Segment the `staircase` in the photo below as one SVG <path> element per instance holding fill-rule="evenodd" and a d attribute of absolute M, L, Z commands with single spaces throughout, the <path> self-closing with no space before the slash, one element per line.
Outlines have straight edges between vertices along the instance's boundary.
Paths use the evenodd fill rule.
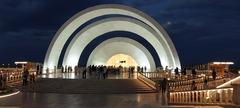
<path fill-rule="evenodd" d="M 24 91 L 31 92 L 50 93 L 59 93 L 78 94 L 120 94 L 139 93 L 151 93 L 155 92 L 155 91 L 144 83 L 137 79 L 104 79 L 106 80 L 89 79 L 85 80 L 81 79 L 40 79 L 33 85 L 29 85 L 26 87 L 25 87 Z"/>

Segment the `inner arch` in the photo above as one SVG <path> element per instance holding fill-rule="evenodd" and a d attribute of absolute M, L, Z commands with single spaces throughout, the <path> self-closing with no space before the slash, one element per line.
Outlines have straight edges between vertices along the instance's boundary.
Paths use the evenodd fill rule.
<path fill-rule="evenodd" d="M 117 54 L 115 55 L 114 55 L 108 59 L 106 64 L 107 66 L 111 66 L 120 67 L 118 66 L 126 67 L 135 66 L 133 67 L 139 66 L 137 62 L 130 56 L 125 54 Z"/>
<path fill-rule="evenodd" d="M 87 45 L 84 49 L 80 57 L 80 59 L 78 65 L 82 66 L 86 66 L 87 62 L 90 57 L 89 57 L 91 53 L 92 53 L 94 49 L 98 49 L 100 47 L 96 48 L 99 44 L 101 47 L 101 44 L 108 42 L 118 41 L 131 43 L 132 44 L 144 51 L 148 53 L 149 51 L 150 55 L 148 56 L 152 56 L 153 59 L 156 67 L 161 67 L 161 64 L 160 59 L 154 47 L 146 40 L 140 36 L 139 36 L 136 34 L 128 32 L 118 31 L 114 31 L 116 32 L 110 32 L 100 36 L 96 38 Z"/>
<path fill-rule="evenodd" d="M 95 48 L 89 57 L 87 65 L 106 65 L 107 61 L 113 56 L 117 54 L 125 54 L 130 56 L 141 66 L 146 66 L 148 70 L 149 71 L 153 71 L 155 70 L 155 66 L 154 61 L 151 55 L 143 46 L 141 47 L 137 46 L 137 42 L 135 46 L 133 42 L 126 42 L 129 41 L 134 41 L 127 38 L 122 39 L 122 38 L 114 38 L 105 41 Z M 119 39 L 124 40 L 126 41 L 119 41 Z"/>
<path fill-rule="evenodd" d="M 143 45 L 136 41 L 132 39 L 121 37 L 116 37 L 114 38 L 113 38 L 106 40 L 96 47 L 91 53 L 89 57 L 87 65 L 96 64 L 103 64 L 112 56 L 116 54 L 121 53 L 129 55 L 134 58 L 139 65 L 143 66 L 147 66 L 148 71 L 154 71 L 156 67 L 155 62 L 152 56 L 148 50 Z"/>

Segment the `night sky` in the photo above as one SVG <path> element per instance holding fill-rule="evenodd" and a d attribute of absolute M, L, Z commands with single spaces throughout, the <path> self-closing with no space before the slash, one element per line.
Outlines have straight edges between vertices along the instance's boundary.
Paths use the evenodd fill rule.
<path fill-rule="evenodd" d="M 0 0 L 0 63 L 12 63 L 18 60 L 25 60 L 30 61 L 43 62 L 48 46 L 56 31 L 60 28 L 62 24 L 75 14 L 80 11 L 89 7 L 101 4 L 122 4 L 130 6 L 140 10 L 151 16 L 161 24 L 169 34 L 177 50 L 182 64 L 185 65 L 206 63 L 210 61 L 233 61 L 236 65 L 240 66 L 240 49 L 239 45 L 240 39 L 240 0 L 83 0 L 16 0 Z"/>

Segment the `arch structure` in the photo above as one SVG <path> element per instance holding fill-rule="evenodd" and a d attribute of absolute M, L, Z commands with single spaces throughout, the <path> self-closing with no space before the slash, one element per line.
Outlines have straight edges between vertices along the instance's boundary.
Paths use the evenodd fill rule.
<path fill-rule="evenodd" d="M 62 66 L 71 66 L 73 67 L 78 65 L 79 60 L 84 48 L 93 40 L 101 35 L 111 32 L 118 31 L 129 32 L 134 33 L 148 41 L 154 48 L 157 53 L 161 63 L 162 67 L 167 66 L 173 68 L 181 68 L 180 61 L 176 50 L 170 38 L 164 29 L 154 19 L 142 12 L 136 9 L 127 6 L 115 4 L 107 4 L 103 5 L 100 5 L 88 8 L 80 12 L 75 15 L 62 25 L 62 26 L 57 32 L 51 42 L 47 51 L 44 62 L 43 73 L 46 73 L 46 69 L 52 70 L 58 65 L 59 59 L 64 46 L 73 33 L 80 27 L 94 19 L 105 16 L 111 16 L 92 22 L 88 25 L 84 27 L 71 39 L 64 56 Z M 150 72 L 151 71 L 155 70 L 157 66 L 155 64 L 153 58 L 148 50 L 140 43 L 136 41 L 130 39 L 122 38 L 113 38 L 104 41 L 96 47 L 93 51 L 89 56 L 88 65 L 98 63 L 103 63 L 113 55 L 119 53 L 123 53 L 132 56 L 138 63 L 149 67 Z"/>
<path fill-rule="evenodd" d="M 118 37 L 114 38 L 112 38 L 107 40 L 103 42 L 94 49 L 90 55 L 87 65 L 95 64 L 98 65 L 105 65 L 106 62 L 113 56 L 117 54 L 123 54 L 131 56 L 140 66 L 147 66 L 145 67 L 149 70 L 146 71 L 154 71 L 153 68 L 154 70 L 156 66 L 155 65 L 154 60 L 151 55 L 149 51 L 141 44 L 134 40 L 126 38 Z M 109 50 L 110 49 L 112 50 Z"/>

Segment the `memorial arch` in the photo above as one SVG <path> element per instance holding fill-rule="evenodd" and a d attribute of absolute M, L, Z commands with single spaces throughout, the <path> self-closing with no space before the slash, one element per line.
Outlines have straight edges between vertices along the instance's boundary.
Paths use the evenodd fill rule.
<path fill-rule="evenodd" d="M 63 50 L 64 46 L 73 34 L 78 28 L 82 28 L 70 41 L 70 45 L 67 45 L 67 49 L 64 55 L 63 63 L 59 65 L 67 66 L 77 66 L 79 62 L 80 57 L 87 45 L 95 39 L 102 35 L 107 33 L 116 31 L 129 32 L 136 34 L 151 44 L 156 52 L 159 59 L 162 67 L 169 66 L 167 67 L 177 68 L 175 67 L 181 68 L 179 58 L 176 50 L 171 40 L 165 30 L 153 19 L 149 16 L 140 11 L 130 7 L 121 5 L 113 4 L 108 4 L 106 5 L 102 5 L 91 7 L 80 12 L 75 15 L 66 22 L 63 25 L 57 32 L 52 40 L 50 44 L 44 61 L 44 65 L 43 69 L 45 70 L 49 67 L 49 70 L 53 70 L 58 65 L 60 56 Z M 140 43 L 136 41 L 130 40 L 123 38 L 114 38 L 112 39 L 106 40 L 97 46 L 89 56 L 88 65 L 92 63 L 96 63 L 97 59 L 92 58 L 95 56 L 106 56 L 105 59 L 110 58 L 113 54 L 120 53 L 125 53 L 131 56 L 137 60 L 139 65 L 142 62 L 148 63 L 151 72 L 161 65 L 157 64 L 156 66 L 156 60 L 153 60 L 151 53 L 147 48 Z M 108 55 L 106 54 L 99 55 L 95 53 L 99 48 L 105 50 L 112 51 Z M 113 49 L 109 48 L 106 46 L 115 46 Z M 125 46 L 124 48 L 116 47 L 120 45 Z M 134 50 L 135 51 L 139 51 L 139 55 L 135 54 Z M 103 18 L 96 21 L 94 21 L 98 18 Z M 91 62 L 92 59 L 95 62 Z M 116 40 L 119 42 L 114 42 Z M 108 43 L 104 45 L 104 43 Z"/>

